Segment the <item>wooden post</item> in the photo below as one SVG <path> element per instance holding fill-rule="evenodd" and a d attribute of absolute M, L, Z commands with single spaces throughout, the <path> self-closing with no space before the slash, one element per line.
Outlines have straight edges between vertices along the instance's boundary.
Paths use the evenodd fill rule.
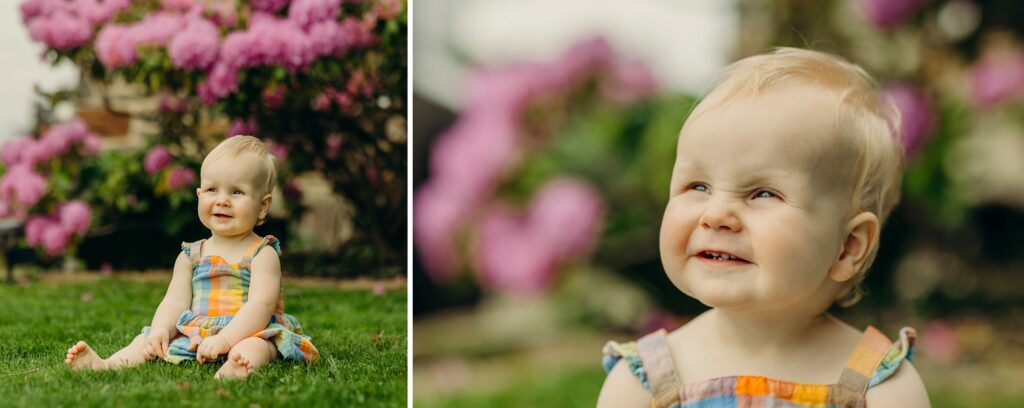
<path fill-rule="evenodd" d="M 13 269 L 14 263 L 12 259 L 11 252 L 17 231 L 24 225 L 20 220 L 9 218 L 5 219 L 0 219 L 0 249 L 2 252 L 7 273 L 6 283 L 11 284 L 15 283 Z"/>

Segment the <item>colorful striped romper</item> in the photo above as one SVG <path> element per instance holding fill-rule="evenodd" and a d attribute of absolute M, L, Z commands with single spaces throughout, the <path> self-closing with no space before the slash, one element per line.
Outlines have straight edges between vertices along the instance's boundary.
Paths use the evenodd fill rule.
<path fill-rule="evenodd" d="M 635 342 L 623 343 L 609 342 L 604 348 L 604 368 L 608 373 L 619 360 L 624 358 L 631 372 L 652 395 L 651 407 L 690 408 L 779 407 L 864 407 L 867 389 L 885 380 L 894 373 L 902 361 L 912 359 L 912 347 L 917 334 L 908 326 L 900 330 L 899 342 L 893 343 L 873 327 L 868 327 L 849 358 L 837 384 L 804 384 L 777 380 L 759 376 L 736 376 L 717 378 L 691 384 L 679 384 L 665 330 L 659 330 Z"/>
<path fill-rule="evenodd" d="M 200 257 L 203 240 L 191 243 L 182 243 L 181 249 L 190 260 L 192 272 L 192 308 L 181 313 L 177 323 L 179 334 L 172 339 L 165 360 L 172 363 L 195 359 L 198 346 L 203 339 L 216 334 L 226 326 L 247 300 L 251 273 L 249 269 L 251 261 L 264 246 L 269 245 L 280 255 L 280 242 L 274 237 L 269 235 L 259 239 L 255 239 L 246 251 L 246 255 L 235 265 L 216 255 Z M 288 361 L 315 361 L 318 357 L 318 352 L 293 316 L 284 313 L 283 288 L 274 312 L 266 329 L 252 334 L 252 337 L 259 337 L 275 343 L 281 359 Z M 143 328 L 143 333 L 148 335 L 149 326 Z"/>

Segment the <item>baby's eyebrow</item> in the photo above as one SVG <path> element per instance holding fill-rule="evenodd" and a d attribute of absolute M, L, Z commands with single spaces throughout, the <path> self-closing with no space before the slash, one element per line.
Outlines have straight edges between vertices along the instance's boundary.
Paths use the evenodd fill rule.
<path fill-rule="evenodd" d="M 704 170 L 703 166 L 699 163 L 693 162 L 677 162 L 673 169 L 673 175 L 682 175 L 699 174 L 703 174 Z"/>
<path fill-rule="evenodd" d="M 750 188 L 766 186 L 773 187 L 785 187 L 804 182 L 805 178 L 801 177 L 801 173 L 798 172 L 774 170 L 776 171 L 767 170 L 769 171 L 762 171 L 752 175 L 741 183 L 738 183 L 739 187 Z"/>

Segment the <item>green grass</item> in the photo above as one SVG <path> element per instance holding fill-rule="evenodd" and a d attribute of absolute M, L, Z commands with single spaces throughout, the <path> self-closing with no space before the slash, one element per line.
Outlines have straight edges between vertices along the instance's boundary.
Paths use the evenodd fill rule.
<path fill-rule="evenodd" d="M 23 286 L 0 285 L 0 396 L 0 406 L 157 406 L 178 405 L 197 406 L 333 406 L 406 407 L 407 373 L 406 292 L 392 291 L 380 296 L 364 291 L 305 286 L 285 288 L 286 312 L 296 317 L 319 350 L 321 359 L 312 364 L 269 363 L 247 381 L 219 382 L 212 379 L 219 364 L 184 363 L 178 366 L 159 362 L 113 372 L 71 372 L 63 363 L 66 349 L 80 339 L 86 340 L 104 358 L 127 344 L 149 322 L 167 283 L 114 277 L 59 284 L 44 281 Z"/>
<path fill-rule="evenodd" d="M 437 395 L 430 397 L 419 397 L 414 400 L 415 407 L 433 408 L 488 407 L 492 408 L 511 407 L 591 407 L 596 405 L 598 394 L 605 378 L 605 372 L 598 366 L 561 371 L 557 373 L 535 373 L 525 374 L 517 381 L 505 384 L 497 392 L 485 392 L 465 391 L 450 395 Z"/>

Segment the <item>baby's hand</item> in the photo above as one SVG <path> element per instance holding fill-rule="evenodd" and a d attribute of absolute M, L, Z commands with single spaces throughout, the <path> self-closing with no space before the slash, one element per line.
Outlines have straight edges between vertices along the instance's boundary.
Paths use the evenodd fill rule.
<path fill-rule="evenodd" d="M 152 328 L 143 345 L 143 355 L 146 360 L 152 360 L 158 358 L 165 358 L 168 349 L 169 337 L 168 331 L 164 328 Z"/>
<path fill-rule="evenodd" d="M 196 358 L 198 363 L 203 363 L 207 361 L 216 361 L 219 355 L 228 353 L 231 347 L 226 338 L 220 335 L 214 335 L 204 339 L 199 345 Z"/>

